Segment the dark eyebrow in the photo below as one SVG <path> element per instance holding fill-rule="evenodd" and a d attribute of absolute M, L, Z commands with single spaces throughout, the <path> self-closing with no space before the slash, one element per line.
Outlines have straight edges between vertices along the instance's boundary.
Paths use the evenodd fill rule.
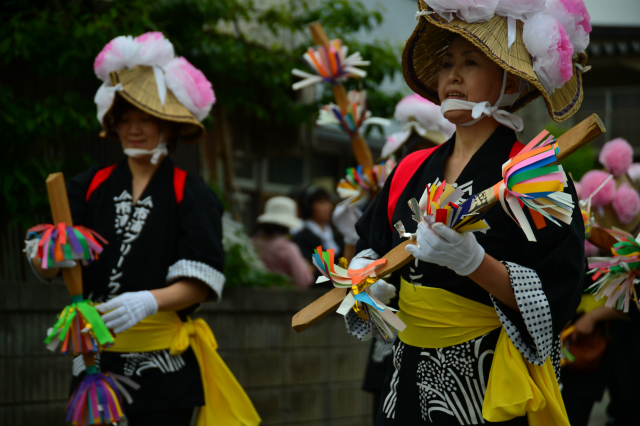
<path fill-rule="evenodd" d="M 477 50 L 466 50 L 461 53 L 461 56 L 468 56 L 471 54 L 482 53 Z M 446 52 L 445 52 L 443 56 L 449 57 L 453 57 L 453 54 L 448 51 Z"/>

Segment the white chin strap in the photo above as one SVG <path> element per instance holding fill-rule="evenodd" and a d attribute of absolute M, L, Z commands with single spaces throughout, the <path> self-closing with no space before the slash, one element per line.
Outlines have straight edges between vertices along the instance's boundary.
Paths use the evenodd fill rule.
<path fill-rule="evenodd" d="M 522 131 L 524 127 L 521 117 L 498 108 L 505 106 L 510 106 L 519 96 L 522 91 L 519 87 L 518 93 L 510 94 L 504 94 L 507 78 L 507 71 L 504 70 L 502 86 L 500 96 L 493 107 L 488 101 L 478 103 L 454 99 L 447 99 L 441 102 L 441 111 L 443 115 L 447 112 L 453 110 L 471 110 L 473 120 L 466 123 L 461 124 L 461 126 L 469 126 L 476 123 L 485 117 L 492 117 L 500 123 L 518 132 Z"/>
<path fill-rule="evenodd" d="M 128 148 L 124 149 L 124 154 L 130 157 L 134 157 L 146 155 L 150 155 L 152 156 L 150 161 L 153 166 L 157 164 L 161 156 L 167 156 L 168 154 L 167 144 L 162 141 L 164 135 L 160 134 L 160 140 L 157 147 L 152 150 L 148 150 L 133 148 Z"/>

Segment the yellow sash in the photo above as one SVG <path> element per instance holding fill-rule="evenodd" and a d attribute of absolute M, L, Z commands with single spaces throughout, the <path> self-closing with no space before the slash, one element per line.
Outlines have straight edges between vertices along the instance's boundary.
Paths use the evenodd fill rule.
<path fill-rule="evenodd" d="M 484 399 L 482 412 L 484 419 L 493 422 L 503 422 L 526 414 L 530 426 L 570 426 L 551 360 L 547 359 L 542 367 L 530 363 L 520 354 L 502 328 L 495 350 Z M 502 326 L 494 308 L 465 298 L 442 289 L 418 286 L 414 286 L 402 279 L 399 302 L 400 311 L 398 315 L 407 326 L 398 336 L 402 342 L 415 347 L 432 348 L 441 348 L 460 344 L 483 335 Z"/>
<path fill-rule="evenodd" d="M 193 350 L 199 363 L 204 390 L 205 404 L 199 411 L 196 426 L 220 425 L 225 426 L 257 426 L 261 420 L 250 400 L 242 388 L 217 352 L 218 345 L 210 328 L 204 320 L 188 318 L 188 322 L 182 322 L 175 312 L 158 312 L 157 314 L 146 318 L 134 327 L 118 335 L 113 346 L 105 350 L 113 352 L 146 352 L 169 349 L 172 355 L 182 354 L 190 345 Z"/>

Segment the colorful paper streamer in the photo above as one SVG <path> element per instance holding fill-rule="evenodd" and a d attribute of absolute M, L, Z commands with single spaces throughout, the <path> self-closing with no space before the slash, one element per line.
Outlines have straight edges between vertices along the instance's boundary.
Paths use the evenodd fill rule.
<path fill-rule="evenodd" d="M 48 269 L 52 263 L 67 260 L 80 260 L 85 266 L 98 258 L 103 249 L 100 243 L 107 244 L 107 241 L 97 233 L 83 226 L 67 227 L 63 221 L 57 225 L 47 224 L 36 225 L 28 230 L 26 234 L 33 233 L 41 236 L 38 245 L 37 256 L 41 261 L 42 269 Z"/>
<path fill-rule="evenodd" d="M 366 92 L 362 91 L 350 90 L 347 95 L 349 101 L 346 111 L 342 111 L 338 105 L 332 103 L 324 106 L 320 109 L 318 118 L 316 124 L 320 126 L 331 125 L 339 125 L 343 131 L 349 135 L 352 135 L 359 131 L 362 127 L 375 124 L 376 125 L 387 126 L 390 124 L 390 120 L 377 117 L 372 117 L 367 105 L 366 96 Z"/>
<path fill-rule="evenodd" d="M 342 199 L 346 199 L 351 198 L 351 203 L 356 203 L 360 202 L 365 203 L 374 198 L 375 196 L 384 185 L 388 176 L 391 174 L 396 165 L 395 157 L 391 156 L 387 161 L 374 165 L 372 169 L 364 169 L 360 166 L 347 168 L 345 177 L 341 179 L 337 186 L 337 192 Z"/>
<path fill-rule="evenodd" d="M 48 335 L 44 342 L 50 350 L 55 351 L 57 346 L 61 344 L 61 352 L 66 355 L 74 355 L 98 352 L 101 348 L 113 345 L 114 341 L 113 336 L 106 326 L 99 312 L 91 304 L 89 300 L 83 300 L 82 295 L 71 296 L 72 301 L 71 305 L 65 307 L 60 314 L 57 321 Z"/>
<path fill-rule="evenodd" d="M 530 210 L 532 215 L 539 214 L 558 226 L 562 226 L 558 221 L 567 224 L 571 223 L 574 204 L 571 195 L 563 192 L 567 182 L 567 177 L 561 165 L 551 165 L 556 162 L 559 151 L 555 137 L 544 130 L 528 144 L 515 156 L 503 164 L 502 171 L 503 180 L 494 186 L 494 193 L 505 211 L 523 230 L 529 241 L 536 241 L 533 231 L 521 207 L 526 205 Z"/>
<path fill-rule="evenodd" d="M 334 249 L 323 251 L 321 247 L 317 247 L 312 257 L 312 262 L 323 275 L 317 279 L 316 283 L 331 281 L 334 286 L 340 288 L 350 289 L 337 312 L 344 315 L 352 309 L 364 320 L 370 323 L 373 330 L 375 330 L 385 339 L 393 335 L 396 331 L 402 331 L 406 326 L 393 312 L 395 311 L 375 298 L 369 287 L 378 280 L 375 273 L 376 267 L 386 264 L 386 259 L 379 259 L 359 270 L 346 269 L 346 259 L 340 259 L 344 266 L 334 265 Z"/>
<path fill-rule="evenodd" d="M 632 300 L 640 308 L 638 301 L 636 289 L 636 282 L 640 276 L 640 243 L 631 235 L 623 231 L 615 229 L 613 230 L 606 230 L 618 240 L 611 249 L 613 257 L 588 257 L 588 266 L 595 282 L 586 290 L 595 295 L 595 300 L 599 300 L 604 297 L 608 298 L 605 306 L 628 312 L 629 304 Z"/>
<path fill-rule="evenodd" d="M 86 375 L 74 391 L 68 403 L 66 421 L 78 426 L 98 424 L 111 424 L 120 420 L 123 416 L 122 403 L 123 394 L 130 404 L 131 398 L 120 382 L 125 383 L 136 390 L 140 386 L 128 378 L 110 373 L 99 373 L 95 365 L 86 366 Z"/>
<path fill-rule="evenodd" d="M 349 77 L 362 78 L 366 76 L 366 72 L 356 67 L 370 65 L 370 61 L 364 61 L 359 51 L 348 56 L 348 47 L 343 45 L 339 39 L 330 40 L 329 47 L 323 46 L 309 47 L 301 59 L 313 73 L 309 73 L 298 69 L 291 70 L 293 75 L 303 78 L 304 79 L 292 85 L 293 90 L 298 90 L 314 84 L 324 82 L 333 84 L 337 84 L 346 81 Z"/>

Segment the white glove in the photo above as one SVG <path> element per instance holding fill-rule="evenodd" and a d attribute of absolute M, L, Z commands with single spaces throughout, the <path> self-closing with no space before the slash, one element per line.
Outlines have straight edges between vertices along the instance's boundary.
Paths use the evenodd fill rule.
<path fill-rule="evenodd" d="M 356 223 L 362 215 L 362 213 L 358 207 L 352 203 L 350 198 L 338 203 L 333 213 L 333 223 L 341 234 L 344 236 L 344 240 L 346 244 L 355 245 L 359 238 L 355 228 Z"/>
<path fill-rule="evenodd" d="M 417 241 L 418 245 L 407 245 L 406 250 L 410 252 L 414 257 L 423 261 L 436 264 L 450 268 L 459 275 L 466 276 L 474 272 L 480 265 L 484 259 L 485 249 L 477 242 L 473 233 L 459 233 L 449 228 L 445 225 L 441 223 L 435 223 L 431 228 L 425 223 L 421 222 L 418 226 L 417 233 Z"/>
<path fill-rule="evenodd" d="M 25 247 L 23 250 L 32 262 L 37 256 L 38 247 L 40 240 L 40 238 L 34 238 L 29 240 L 25 240 Z M 63 260 L 59 262 L 53 261 L 48 262 L 48 268 L 71 268 L 77 265 L 74 260 Z"/>
<path fill-rule="evenodd" d="M 396 297 L 396 288 L 392 285 L 381 279 L 372 284 L 370 287 L 372 293 L 378 300 L 386 305 L 390 304 L 390 300 Z M 375 260 L 363 258 L 359 258 L 352 260 L 348 268 L 356 270 L 364 268 Z"/>
<path fill-rule="evenodd" d="M 113 329 L 116 334 L 124 331 L 134 326 L 147 316 L 154 315 L 158 310 L 158 305 L 154 296 L 148 291 L 139 291 L 137 292 L 128 292 L 118 296 L 106 302 L 96 306 L 96 309 L 102 313 L 109 312 L 101 316 L 108 328 Z"/>

